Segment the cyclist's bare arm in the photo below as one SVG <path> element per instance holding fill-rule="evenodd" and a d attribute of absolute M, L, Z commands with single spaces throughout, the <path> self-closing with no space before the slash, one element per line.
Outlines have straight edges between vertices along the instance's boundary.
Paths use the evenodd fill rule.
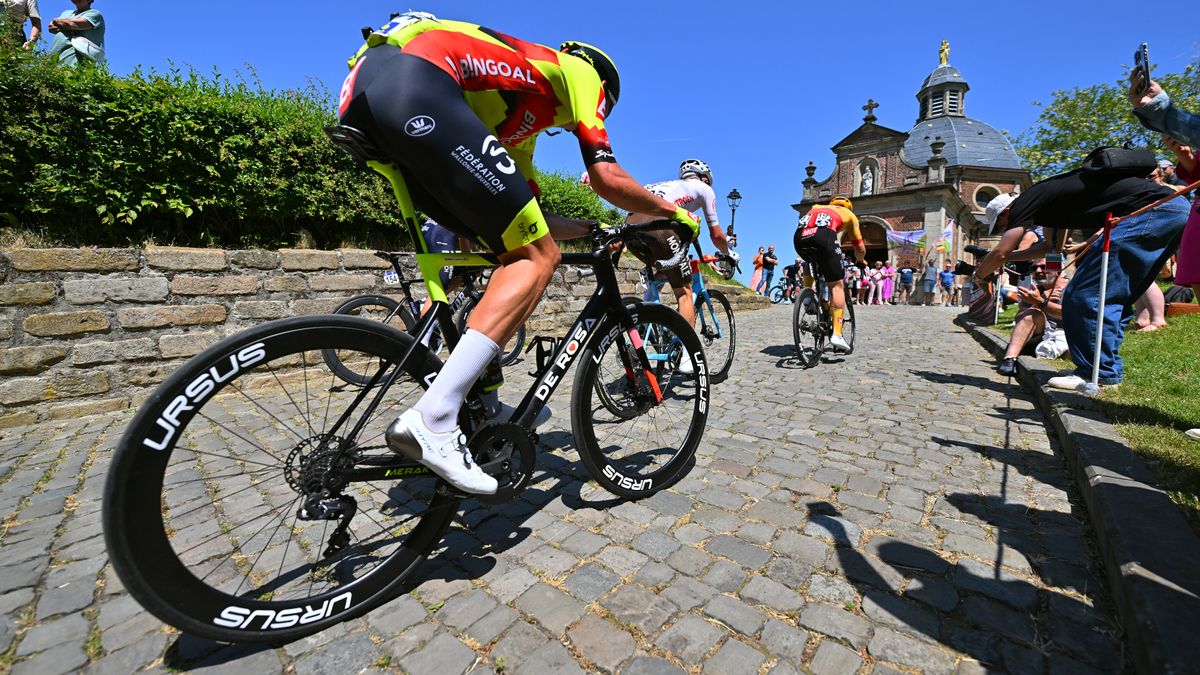
<path fill-rule="evenodd" d="M 632 213 L 639 213 L 666 219 L 672 218 L 675 214 L 677 206 L 648 191 L 615 162 L 602 162 L 589 165 L 588 170 L 592 188 L 597 195 L 616 206 Z"/>
<path fill-rule="evenodd" d="M 555 241 L 564 241 L 590 236 L 592 226 L 597 222 L 593 220 L 579 220 L 568 218 L 543 210 L 550 234 Z"/>
<path fill-rule="evenodd" d="M 709 224 L 709 231 L 710 237 L 713 243 L 723 254 L 728 255 L 729 253 L 728 240 L 722 228 L 718 225 L 713 225 Z"/>

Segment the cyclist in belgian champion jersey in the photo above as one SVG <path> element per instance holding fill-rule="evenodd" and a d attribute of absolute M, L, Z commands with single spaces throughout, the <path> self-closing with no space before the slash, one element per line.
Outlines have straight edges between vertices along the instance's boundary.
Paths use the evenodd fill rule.
<path fill-rule="evenodd" d="M 535 195 L 532 158 L 538 133 L 557 126 L 575 133 L 596 194 L 623 209 L 650 214 L 698 229 L 687 211 L 645 190 L 616 161 L 603 123 L 619 99 L 620 79 L 611 59 L 595 46 L 565 41 L 558 49 L 523 41 L 472 23 L 443 20 L 423 12 L 401 13 L 371 35 L 349 62 L 351 70 L 338 99 L 340 123 L 360 130 L 405 173 L 415 205 L 451 230 L 478 239 L 497 253 L 501 266 L 494 272 L 460 342 L 422 398 L 387 428 L 386 440 L 392 450 L 417 459 L 461 491 L 492 495 L 498 483 L 474 463 L 456 418 L 466 396 L 515 330 L 533 313 L 561 257 Z M 566 231 L 567 238 L 583 233 Z"/>
<path fill-rule="evenodd" d="M 645 186 L 648 191 L 690 212 L 702 209 L 712 242 L 725 256 L 730 254 L 725 233 L 719 225 L 716 209 L 716 199 L 712 187 L 712 171 L 706 163 L 697 159 L 688 159 L 680 164 L 677 180 L 662 181 Z M 666 280 L 670 283 L 677 299 L 679 314 L 690 324 L 694 322 L 694 305 L 691 293 L 691 269 L 689 261 L 685 258 L 678 267 L 663 270 L 649 282 L 661 284 Z M 656 246 L 650 251 L 631 251 L 646 263 L 671 258 L 680 247 L 687 248 L 692 240 L 683 241 L 674 233 L 664 231 L 655 235 Z M 638 224 L 662 219 L 645 213 L 630 213 L 625 223 Z M 690 363 L 681 364 L 681 370 L 685 375 Z M 652 298 L 651 289 L 647 289 L 646 299 Z"/>
<path fill-rule="evenodd" d="M 809 260 L 825 279 L 830 291 L 831 310 L 834 334 L 830 340 L 831 346 L 840 351 L 849 352 L 850 348 L 842 335 L 844 314 L 846 305 L 839 239 L 839 232 L 846 230 L 859 264 L 865 263 L 866 249 L 851 200 L 844 197 L 835 197 L 826 205 L 816 205 L 800 219 L 794 238 L 794 245 L 799 256 Z M 806 278 L 804 283 L 809 284 L 811 280 Z"/>

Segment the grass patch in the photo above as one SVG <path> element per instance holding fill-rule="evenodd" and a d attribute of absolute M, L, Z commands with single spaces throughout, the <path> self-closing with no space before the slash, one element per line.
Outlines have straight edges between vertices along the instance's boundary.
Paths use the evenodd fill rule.
<path fill-rule="evenodd" d="M 1128 332 L 1121 351 L 1125 366 L 1125 379 L 1120 387 L 1105 392 L 1101 398 L 1103 410 L 1133 449 L 1144 461 L 1188 519 L 1194 529 L 1200 532 L 1200 443 L 1183 434 L 1186 429 L 1200 427 L 1200 370 L 1194 365 L 1200 353 L 1200 314 L 1171 317 L 1169 326 L 1152 333 Z"/>

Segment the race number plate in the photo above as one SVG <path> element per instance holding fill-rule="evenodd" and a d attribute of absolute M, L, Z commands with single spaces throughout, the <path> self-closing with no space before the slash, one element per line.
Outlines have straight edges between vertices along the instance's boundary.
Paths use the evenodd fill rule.
<path fill-rule="evenodd" d="M 399 277 L 397 273 L 393 270 L 389 270 L 383 273 L 383 277 L 384 283 L 390 285 L 395 285 L 399 283 Z"/>

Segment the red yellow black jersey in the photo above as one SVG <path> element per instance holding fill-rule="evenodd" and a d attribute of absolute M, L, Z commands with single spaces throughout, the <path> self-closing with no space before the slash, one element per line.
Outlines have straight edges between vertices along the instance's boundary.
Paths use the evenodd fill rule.
<path fill-rule="evenodd" d="M 366 50 L 377 45 L 390 44 L 432 63 L 452 77 L 462 88 L 468 105 L 509 151 L 525 176 L 532 177 L 532 158 L 537 135 L 548 128 L 561 127 L 571 130 L 577 138 L 586 164 L 615 161 L 604 125 L 606 103 L 601 81 L 592 66 L 580 58 L 509 36 L 475 24 L 438 19 L 426 13 L 411 12 L 399 15 L 369 37 L 367 43 L 348 61 L 351 69 L 355 69 Z"/>
<path fill-rule="evenodd" d="M 801 236 L 809 236 L 808 232 L 815 232 L 817 228 L 827 228 L 836 233 L 846 228 L 849 237 L 847 243 L 855 245 L 863 242 L 858 220 L 854 213 L 850 210 L 840 206 L 828 205 L 819 205 L 814 207 L 800 219 L 798 226 L 802 231 Z"/>

